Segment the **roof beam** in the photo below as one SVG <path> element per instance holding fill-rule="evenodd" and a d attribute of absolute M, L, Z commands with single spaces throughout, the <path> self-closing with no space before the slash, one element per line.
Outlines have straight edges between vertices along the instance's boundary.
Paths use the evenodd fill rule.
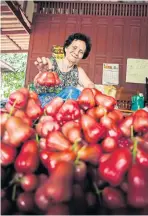
<path fill-rule="evenodd" d="M 27 53 L 29 51 L 25 49 L 23 50 L 24 49 L 20 50 L 1 50 L 1 53 Z"/>
<path fill-rule="evenodd" d="M 21 50 L 21 47 L 16 43 L 14 43 L 16 42 L 7 35 L 5 36 L 20 50 Z"/>
<path fill-rule="evenodd" d="M 31 26 L 28 26 L 23 17 L 24 16 L 25 16 L 22 11 L 20 7 L 19 6 L 18 4 L 17 6 L 11 1 L 5 1 L 11 10 L 16 16 L 21 23 L 27 33 L 30 34 L 31 32 Z M 26 16 L 25 18 L 27 19 Z M 28 22 L 29 24 L 29 21 Z"/>
<path fill-rule="evenodd" d="M 24 30 L 14 30 L 11 28 L 13 30 L 5 30 L 1 29 L 1 35 L 13 35 L 26 34 L 26 31 Z M 16 29 L 16 28 L 15 27 L 15 29 Z"/>

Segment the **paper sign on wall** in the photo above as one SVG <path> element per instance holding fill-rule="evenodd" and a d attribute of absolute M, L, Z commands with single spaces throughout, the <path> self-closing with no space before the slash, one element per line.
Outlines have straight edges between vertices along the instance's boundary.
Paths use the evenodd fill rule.
<path fill-rule="evenodd" d="M 119 64 L 113 64 L 103 63 L 103 68 L 102 83 L 105 85 L 118 85 L 119 83 Z"/>
<path fill-rule="evenodd" d="M 128 60 L 127 58 L 127 62 L 126 77 L 126 82 L 133 83 L 146 83 L 146 77 L 148 77 L 148 59 L 135 59 L 129 58 Z"/>
<path fill-rule="evenodd" d="M 57 59 L 63 59 L 64 57 L 63 46 L 57 45 L 53 45 L 52 48 L 51 52 L 52 50 L 52 56 L 56 58 Z"/>

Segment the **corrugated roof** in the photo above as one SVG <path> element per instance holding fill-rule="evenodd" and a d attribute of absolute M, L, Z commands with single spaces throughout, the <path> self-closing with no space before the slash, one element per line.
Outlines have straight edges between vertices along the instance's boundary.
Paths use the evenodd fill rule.
<path fill-rule="evenodd" d="M 20 7 L 15 3 L 11 1 L 2 1 L 1 4 L 1 16 L 0 14 L 1 20 L 1 52 L 6 52 L 4 53 L 11 52 L 24 52 L 28 51 L 30 35 L 31 28 L 31 24 L 29 22 L 26 18 Z"/>

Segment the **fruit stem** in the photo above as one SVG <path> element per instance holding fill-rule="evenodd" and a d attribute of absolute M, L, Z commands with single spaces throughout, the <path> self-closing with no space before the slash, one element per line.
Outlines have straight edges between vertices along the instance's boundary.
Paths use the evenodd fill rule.
<path fill-rule="evenodd" d="M 12 194 L 12 201 L 15 201 L 16 191 L 17 184 L 14 184 Z"/>
<path fill-rule="evenodd" d="M 134 129 L 132 124 L 130 129 L 131 135 L 131 140 L 135 139 L 134 138 Z"/>
<path fill-rule="evenodd" d="M 85 149 L 87 147 L 85 146 L 84 146 L 78 151 L 76 159 L 74 162 L 76 164 L 78 164 L 80 157 L 80 151 Z"/>
<path fill-rule="evenodd" d="M 39 137 L 37 133 L 35 135 L 36 138 L 36 142 L 39 143 Z"/>
<path fill-rule="evenodd" d="M 134 163 L 136 158 L 137 150 L 138 141 L 135 139 L 134 138 L 134 143 L 132 155 L 133 155 L 133 163 Z"/>
<path fill-rule="evenodd" d="M 75 140 L 73 145 L 72 146 L 72 150 L 75 151 L 76 147 L 77 149 L 78 144 L 81 140 L 79 138 Z"/>
<path fill-rule="evenodd" d="M 79 156 L 79 154 L 76 158 L 76 161 L 75 159 L 74 163 L 76 166 L 79 162 L 79 158 L 80 160 Z"/>
<path fill-rule="evenodd" d="M 101 203 L 101 197 L 100 196 L 103 190 L 99 190 L 95 182 L 93 182 L 93 185 L 96 193 L 99 199 L 100 205 Z"/>
<path fill-rule="evenodd" d="M 11 108 L 10 112 L 8 117 L 11 117 L 12 113 L 17 102 L 17 100 L 15 100 L 12 107 Z"/>
<path fill-rule="evenodd" d="M 102 190 L 99 190 L 95 182 L 93 182 L 93 183 L 95 190 L 96 194 L 100 196 L 100 195 L 102 192 Z"/>

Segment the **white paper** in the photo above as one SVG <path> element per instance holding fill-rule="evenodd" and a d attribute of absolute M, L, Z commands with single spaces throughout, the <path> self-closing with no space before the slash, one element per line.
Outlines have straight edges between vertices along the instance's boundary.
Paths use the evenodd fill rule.
<path fill-rule="evenodd" d="M 126 82 L 133 83 L 146 83 L 146 77 L 148 77 L 148 59 L 135 59 L 129 58 L 128 60 L 127 58 L 127 62 L 126 77 Z"/>
<path fill-rule="evenodd" d="M 103 63 L 103 73 L 102 80 L 102 84 L 107 85 L 118 85 L 119 83 L 119 64 L 115 64 Z"/>

